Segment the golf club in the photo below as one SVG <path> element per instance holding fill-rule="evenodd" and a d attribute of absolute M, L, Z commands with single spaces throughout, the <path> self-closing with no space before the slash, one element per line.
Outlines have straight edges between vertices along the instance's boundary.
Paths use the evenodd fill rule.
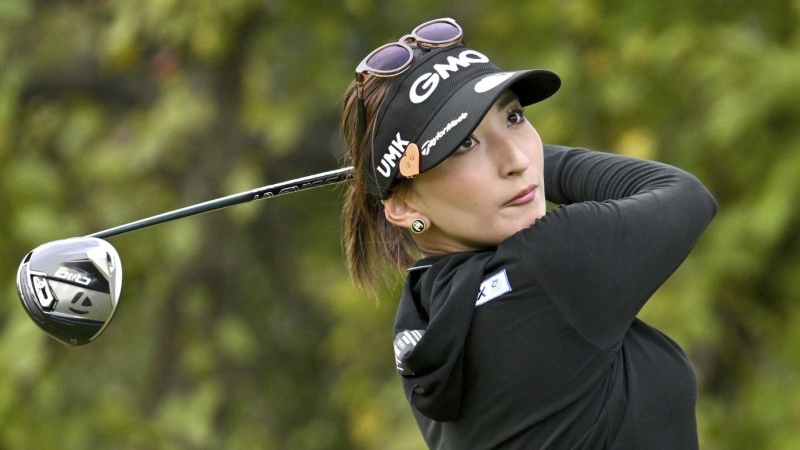
<path fill-rule="evenodd" d="M 23 306 L 33 321 L 50 336 L 63 343 L 75 346 L 85 345 L 95 339 L 106 327 L 111 320 L 118 305 L 122 282 L 122 269 L 120 257 L 113 246 L 102 239 L 163 223 L 240 204 L 349 180 L 352 176 L 352 167 L 346 167 L 251 190 L 171 211 L 88 235 L 45 243 L 30 252 L 23 258 L 17 274 L 17 290 Z"/>

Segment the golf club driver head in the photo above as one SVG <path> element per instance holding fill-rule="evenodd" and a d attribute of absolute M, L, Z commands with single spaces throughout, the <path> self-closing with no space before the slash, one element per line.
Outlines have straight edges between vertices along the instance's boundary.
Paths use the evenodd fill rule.
<path fill-rule="evenodd" d="M 19 268 L 17 276 L 17 289 L 24 308 L 37 325 L 52 337 L 65 344 L 76 346 L 85 345 L 97 337 L 105 328 L 112 318 L 117 306 L 122 284 L 122 271 L 120 258 L 112 245 L 101 239 L 90 237 L 80 237 L 51 242 L 38 247 L 26 255 Z"/>

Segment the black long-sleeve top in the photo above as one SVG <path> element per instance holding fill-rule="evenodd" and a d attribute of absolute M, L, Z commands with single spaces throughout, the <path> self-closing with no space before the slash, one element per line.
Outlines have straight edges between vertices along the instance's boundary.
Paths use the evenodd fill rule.
<path fill-rule="evenodd" d="M 530 226 L 487 251 L 458 253 L 422 259 L 410 270 L 395 322 L 395 353 L 406 394 L 428 446 L 440 449 L 698 449 L 695 407 L 697 390 L 694 371 L 687 357 L 674 341 L 636 318 L 643 305 L 684 260 L 716 212 L 716 201 L 694 176 L 665 164 L 586 150 L 545 145 L 545 190 L 547 199 L 560 205 Z"/>

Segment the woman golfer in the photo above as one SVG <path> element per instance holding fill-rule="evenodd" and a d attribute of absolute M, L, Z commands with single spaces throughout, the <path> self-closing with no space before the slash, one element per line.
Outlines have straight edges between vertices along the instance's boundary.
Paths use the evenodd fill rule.
<path fill-rule="evenodd" d="M 600 449 L 697 449 L 696 380 L 690 361 L 675 342 L 635 317 L 647 300 L 684 260 L 716 212 L 716 201 L 695 177 L 679 169 L 659 163 L 586 150 L 544 144 L 521 108 L 549 98 L 561 87 L 559 77 L 546 70 L 503 72 L 483 54 L 462 44 L 462 29 L 450 18 L 424 23 L 398 42 L 377 48 L 356 68 L 356 80 L 346 94 L 342 122 L 349 158 L 355 169 L 344 212 L 348 266 L 355 280 L 364 287 L 375 286 L 384 262 L 408 272 L 393 330 L 396 364 L 411 408 L 428 446 L 443 449 Z M 560 206 L 547 213 L 545 198 Z"/>

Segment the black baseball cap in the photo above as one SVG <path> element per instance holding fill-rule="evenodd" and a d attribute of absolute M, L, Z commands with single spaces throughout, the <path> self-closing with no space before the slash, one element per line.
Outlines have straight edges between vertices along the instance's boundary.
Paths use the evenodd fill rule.
<path fill-rule="evenodd" d="M 431 50 L 416 60 L 410 68 L 396 77 L 380 107 L 372 137 L 370 150 L 371 164 L 366 164 L 366 178 L 370 193 L 380 199 L 388 198 L 395 180 L 406 177 L 400 170 L 402 158 L 418 158 L 419 167 L 412 170 L 412 175 L 431 169 L 454 152 L 477 127 L 497 98 L 508 88 L 518 96 L 522 107 L 547 99 L 560 88 L 561 80 L 554 72 L 538 69 L 506 72 L 499 69 L 483 54 L 462 44 Z"/>

